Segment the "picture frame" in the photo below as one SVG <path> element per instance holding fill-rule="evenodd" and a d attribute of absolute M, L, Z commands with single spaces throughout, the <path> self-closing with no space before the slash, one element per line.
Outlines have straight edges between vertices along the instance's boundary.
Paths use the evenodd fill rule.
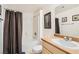
<path fill-rule="evenodd" d="M 79 21 L 79 14 L 75 15 L 72 16 L 72 21 Z"/>
<path fill-rule="evenodd" d="M 51 29 L 51 12 L 49 12 L 45 14 L 44 17 L 44 28 L 47 29 Z"/>
<path fill-rule="evenodd" d="M 62 17 L 62 22 L 67 22 L 67 17 Z"/>

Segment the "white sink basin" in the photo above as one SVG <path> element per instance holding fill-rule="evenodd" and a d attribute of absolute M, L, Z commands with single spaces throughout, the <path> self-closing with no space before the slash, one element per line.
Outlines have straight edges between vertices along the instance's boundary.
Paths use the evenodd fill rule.
<path fill-rule="evenodd" d="M 52 41 L 57 44 L 63 47 L 73 49 L 78 49 L 79 51 L 79 43 L 74 41 L 68 41 L 57 39 L 53 39 Z"/>

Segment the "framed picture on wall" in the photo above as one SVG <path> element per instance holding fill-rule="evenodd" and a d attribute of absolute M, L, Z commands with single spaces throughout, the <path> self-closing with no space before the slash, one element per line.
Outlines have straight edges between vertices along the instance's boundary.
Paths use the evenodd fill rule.
<path fill-rule="evenodd" d="M 51 29 L 51 12 L 50 12 L 44 15 L 44 28 L 47 29 Z"/>
<path fill-rule="evenodd" d="M 75 15 L 72 16 L 72 21 L 79 21 L 79 14 Z"/>
<path fill-rule="evenodd" d="M 62 17 L 62 22 L 67 22 L 67 17 Z"/>

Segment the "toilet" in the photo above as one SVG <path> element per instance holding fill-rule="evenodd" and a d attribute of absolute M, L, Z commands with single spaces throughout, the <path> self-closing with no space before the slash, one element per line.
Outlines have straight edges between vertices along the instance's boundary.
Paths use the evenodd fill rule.
<path fill-rule="evenodd" d="M 37 45 L 32 48 L 32 53 L 35 54 L 41 54 L 42 52 L 42 45 Z"/>

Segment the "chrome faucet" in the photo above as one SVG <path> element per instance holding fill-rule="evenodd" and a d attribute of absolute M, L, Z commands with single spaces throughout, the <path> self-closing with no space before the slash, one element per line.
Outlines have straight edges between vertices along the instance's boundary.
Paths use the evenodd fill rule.
<path fill-rule="evenodd" d="M 66 41 L 72 41 L 72 38 L 67 36 L 65 36 L 64 39 Z"/>
<path fill-rule="evenodd" d="M 68 38 L 70 37 L 66 36 L 65 35 L 64 40 L 68 41 L 70 39 Z"/>

